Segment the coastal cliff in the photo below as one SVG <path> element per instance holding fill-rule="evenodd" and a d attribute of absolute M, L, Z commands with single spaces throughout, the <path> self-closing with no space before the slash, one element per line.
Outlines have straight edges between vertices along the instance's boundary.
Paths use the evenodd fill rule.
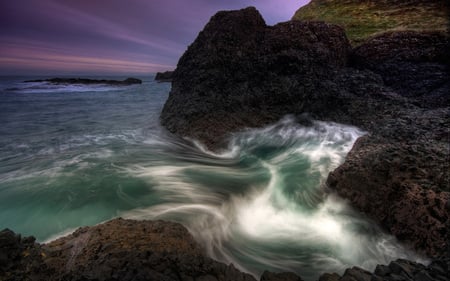
<path fill-rule="evenodd" d="M 447 280 L 450 266 L 448 231 L 450 225 L 449 154 L 448 146 L 450 121 L 449 38 L 444 31 L 391 31 L 362 40 L 355 49 L 345 35 L 347 28 L 324 22 L 291 21 L 268 27 L 254 7 L 242 10 L 217 13 L 181 58 L 173 75 L 172 90 L 161 115 L 161 122 L 169 131 L 179 136 L 199 140 L 213 150 L 221 150 L 231 133 L 272 123 L 289 113 L 306 127 L 314 119 L 356 125 L 368 133 L 358 140 L 342 165 L 329 175 L 325 188 L 338 194 L 413 249 L 432 258 L 428 266 L 405 260 L 392 261 L 389 265 L 378 265 L 373 273 L 355 267 L 346 270 L 343 275 L 323 274 L 319 280 Z M 116 219 L 97 226 L 80 228 L 71 234 L 46 244 L 36 243 L 34 237 L 22 237 L 9 230 L 0 231 L 0 280 L 256 280 L 253 276 L 241 272 L 232 265 L 226 265 L 210 259 L 184 227 L 176 223 L 160 221 L 136 221 Z M 302 280 L 294 273 L 273 273 L 265 271 L 259 280 Z"/>
<path fill-rule="evenodd" d="M 240 11 L 219 12 L 215 15 L 181 58 L 175 71 L 172 90 L 162 112 L 161 122 L 171 132 L 181 136 L 199 140 L 212 149 L 220 150 L 229 134 L 246 128 L 262 126 L 278 120 L 287 114 L 293 114 L 303 122 L 308 118 L 354 125 L 367 131 L 368 135 L 358 141 L 343 165 L 330 175 L 327 186 L 345 198 L 392 234 L 418 251 L 433 256 L 445 254 L 448 246 L 449 202 L 449 167 L 448 136 L 450 104 L 449 61 L 449 37 L 443 32 L 398 31 L 381 34 L 352 49 L 343 28 L 329 23 L 292 21 L 268 27 L 256 9 L 248 8 Z"/>

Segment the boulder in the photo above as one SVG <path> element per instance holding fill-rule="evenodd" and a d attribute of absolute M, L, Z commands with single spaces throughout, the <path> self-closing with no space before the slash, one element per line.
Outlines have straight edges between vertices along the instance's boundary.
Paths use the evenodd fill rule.
<path fill-rule="evenodd" d="M 341 28 L 337 26 L 321 23 L 291 22 L 281 23 L 272 27 L 266 25 L 263 19 L 256 9 L 248 8 L 238 11 L 219 12 L 215 15 L 180 59 L 174 74 L 171 92 L 162 112 L 161 122 L 168 130 L 179 135 L 199 139 L 211 147 L 217 144 L 227 133 L 247 127 L 254 127 L 274 122 L 291 111 L 300 112 L 309 100 L 304 99 L 305 95 L 315 93 L 322 79 L 327 80 L 329 73 L 344 66 L 346 62 L 350 46 Z M 320 97 L 320 91 L 315 95 Z"/>

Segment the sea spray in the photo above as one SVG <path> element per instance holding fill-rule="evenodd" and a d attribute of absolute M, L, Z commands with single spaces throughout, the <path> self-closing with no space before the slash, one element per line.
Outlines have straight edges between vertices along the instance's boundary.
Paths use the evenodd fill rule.
<path fill-rule="evenodd" d="M 261 129 L 252 129 L 234 135 L 227 150 L 219 154 L 210 152 L 201 146 L 188 148 L 178 142 L 176 146 L 183 147 L 183 156 L 169 165 L 158 166 L 150 165 L 134 166 L 127 171 L 133 175 L 152 182 L 165 203 L 126 212 L 122 215 L 129 218 L 174 220 L 183 223 L 203 246 L 211 257 L 227 263 L 231 263 L 243 270 L 258 276 L 265 270 L 298 272 L 306 279 L 313 280 L 323 271 L 341 271 L 350 266 L 360 266 L 372 271 L 377 263 L 387 263 L 391 260 L 402 257 L 414 258 L 391 236 L 384 234 L 373 223 L 352 210 L 340 198 L 326 192 L 324 185 L 328 173 L 341 165 L 356 139 L 365 133 L 354 127 L 332 123 L 314 122 L 309 126 L 301 126 L 290 116 L 275 124 Z"/>
<path fill-rule="evenodd" d="M 113 91 L 85 88 L 79 91 L 73 88 L 60 86 L 50 89 L 21 89 L 20 79 L 13 81 L 8 78 L 1 86 L 2 100 L 0 107 L 0 227 L 7 227 L 25 236 L 34 234 L 40 242 L 52 239 L 80 226 L 91 225 L 119 216 L 139 218 L 176 220 L 184 224 L 212 257 L 227 263 L 232 262 L 238 267 L 257 276 L 264 270 L 299 272 L 304 279 L 315 280 L 321 272 L 342 271 L 344 267 L 359 265 L 372 270 L 375 263 L 385 263 L 399 257 L 417 258 L 399 246 L 392 236 L 385 235 L 368 219 L 355 212 L 341 199 L 325 191 L 324 182 L 329 172 L 340 165 L 355 141 L 363 132 L 353 127 L 323 122 L 314 122 L 307 126 L 298 125 L 291 116 L 262 129 L 250 129 L 232 136 L 227 149 L 214 153 L 195 143 L 168 134 L 159 124 L 160 113 L 170 88 L 168 84 L 152 82 L 147 76 L 142 85 L 121 88 Z M 6 91 L 2 88 L 14 88 L 18 90 Z"/>

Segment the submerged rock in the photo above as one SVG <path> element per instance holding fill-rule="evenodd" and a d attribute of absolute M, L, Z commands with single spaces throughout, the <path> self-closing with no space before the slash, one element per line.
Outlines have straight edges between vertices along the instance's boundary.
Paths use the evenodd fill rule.
<path fill-rule="evenodd" d="M 30 80 L 24 81 L 25 83 L 36 82 L 46 82 L 54 84 L 77 84 L 90 85 L 101 84 L 117 86 L 124 86 L 136 84 L 142 84 L 142 80 L 135 78 L 128 78 L 122 81 L 116 80 L 108 80 L 102 79 L 98 80 L 96 79 L 74 78 L 50 78 L 52 79 L 48 79 Z"/>
<path fill-rule="evenodd" d="M 441 33 L 395 32 L 379 36 L 352 50 L 342 28 L 326 23 L 293 21 L 267 26 L 258 12 L 253 7 L 237 11 L 220 12 L 215 15 L 180 59 L 174 74 L 172 90 L 162 112 L 161 122 L 170 131 L 180 136 L 199 140 L 212 149 L 220 149 L 229 133 L 251 127 L 259 127 L 278 120 L 287 114 L 298 116 L 308 115 L 314 119 L 355 125 L 367 131 L 368 135 L 355 145 L 344 164 L 331 174 L 327 182 L 330 187 L 387 230 L 420 252 L 431 256 L 444 255 L 448 246 L 449 209 L 445 207 L 449 198 L 449 173 L 450 167 L 448 145 L 450 121 L 450 83 L 448 51 L 448 35 Z"/>
<path fill-rule="evenodd" d="M 189 233 L 183 226 L 177 223 L 162 221 L 143 221 L 125 220 L 118 218 L 96 226 L 80 228 L 71 234 L 46 244 L 36 244 L 33 237 L 24 238 L 7 229 L 0 232 L 0 281 L 25 280 L 82 280 L 86 281 L 121 280 L 164 280 L 168 281 L 197 280 L 228 281 L 257 281 L 254 277 L 235 268 L 232 264 L 226 265 L 208 258 Z M 346 270 L 342 277 L 337 274 L 323 274 L 319 280 L 353 280 L 357 281 L 374 280 L 428 280 L 432 281 L 445 280 L 449 273 L 449 259 L 434 260 L 429 266 L 404 260 L 398 260 L 386 266 L 379 265 L 373 274 L 356 267 Z M 274 273 L 266 271 L 261 277 L 260 281 L 302 281 L 301 277 L 293 273 Z"/>

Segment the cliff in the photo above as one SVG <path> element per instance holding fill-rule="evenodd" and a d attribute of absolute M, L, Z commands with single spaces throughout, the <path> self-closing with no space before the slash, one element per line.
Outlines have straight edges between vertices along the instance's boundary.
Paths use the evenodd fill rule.
<path fill-rule="evenodd" d="M 444 254 L 448 246 L 449 204 L 449 165 L 448 136 L 450 104 L 449 39 L 446 33 L 434 32 L 398 31 L 381 34 L 352 49 L 342 28 L 328 23 L 294 21 L 268 26 L 254 7 L 238 11 L 218 12 L 210 21 L 181 58 L 174 73 L 173 86 L 161 116 L 161 122 L 170 131 L 180 136 L 199 140 L 212 149 L 220 149 L 229 133 L 252 127 L 262 126 L 278 120 L 288 113 L 304 120 L 306 115 L 314 119 L 338 122 L 358 126 L 370 134 L 359 140 L 343 165 L 329 176 L 328 186 L 389 231 L 418 251 L 433 256 Z"/>
<path fill-rule="evenodd" d="M 369 37 L 380 34 L 387 31 L 441 31 L 448 32 L 449 24 L 450 5 L 448 1 L 444 0 L 431 1 L 421 0 L 394 0 L 394 1 L 382 0 L 312 0 L 309 4 L 300 8 L 293 17 L 294 20 L 324 21 L 342 26 L 346 31 L 348 37 L 353 43 L 357 44 L 362 42 Z"/>

